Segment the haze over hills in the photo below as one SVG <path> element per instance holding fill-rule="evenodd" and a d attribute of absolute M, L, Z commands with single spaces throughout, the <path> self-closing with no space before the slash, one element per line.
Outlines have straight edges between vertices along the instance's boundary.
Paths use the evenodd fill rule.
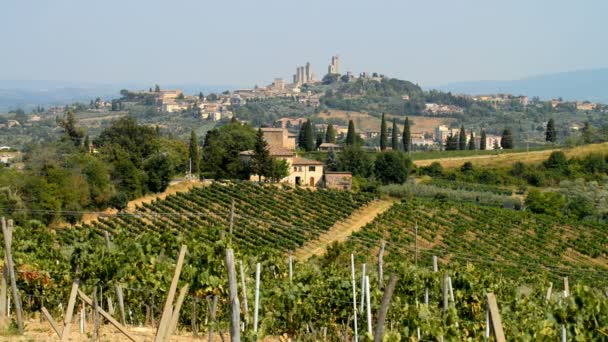
<path fill-rule="evenodd" d="M 510 93 L 516 95 L 538 96 L 542 99 L 549 99 L 561 97 L 565 100 L 586 100 L 594 102 L 608 103 L 608 68 L 599 68 L 540 75 L 516 80 L 494 81 L 489 80 L 485 81 L 473 81 L 452 83 L 436 87 L 428 87 L 446 91 L 450 91 L 454 93 L 479 94 Z"/>
<path fill-rule="evenodd" d="M 98 97 L 106 100 L 120 97 L 119 93 L 121 89 L 146 89 L 154 85 L 141 82 L 104 84 L 100 83 L 44 80 L 0 80 L 0 112 L 20 108 L 27 110 L 40 106 L 64 105 L 76 102 L 87 102 Z M 187 93 L 197 93 L 202 91 L 203 93 L 216 92 L 234 89 L 238 87 L 227 85 L 189 84 L 161 84 L 161 88 L 178 88 Z"/>

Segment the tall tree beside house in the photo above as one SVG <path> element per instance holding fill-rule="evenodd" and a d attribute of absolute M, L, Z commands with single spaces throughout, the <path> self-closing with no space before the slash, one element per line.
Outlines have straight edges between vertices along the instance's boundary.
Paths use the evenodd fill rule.
<path fill-rule="evenodd" d="M 155 85 L 155 90 L 153 90 L 157 93 L 160 93 L 160 88 L 158 84 Z"/>
<path fill-rule="evenodd" d="M 191 167 L 191 171 L 193 175 L 197 175 L 199 172 L 200 153 L 199 152 L 198 140 L 195 132 L 193 128 L 191 132 L 189 144 L 189 159 Z"/>
<path fill-rule="evenodd" d="M 397 119 L 393 118 L 391 144 L 392 149 L 395 150 L 399 150 L 398 128 L 397 125 L 396 120 Z"/>
<path fill-rule="evenodd" d="M 461 150 L 466 150 L 467 145 L 466 136 L 466 132 L 463 124 L 461 126 L 458 139 L 458 149 Z"/>
<path fill-rule="evenodd" d="M 260 182 L 262 177 L 270 177 L 273 170 L 273 159 L 270 154 L 268 144 L 264 138 L 263 132 L 260 128 L 257 133 L 256 138 L 253 154 L 251 158 L 251 170 L 254 174 L 258 175 L 258 179 Z"/>
<path fill-rule="evenodd" d="M 507 128 L 506 127 L 503 131 L 501 139 L 500 146 L 504 149 L 513 149 L 514 147 L 514 140 L 513 135 L 511 129 Z"/>
<path fill-rule="evenodd" d="M 83 150 L 85 153 L 89 153 L 90 151 L 90 142 L 89 135 L 87 134 L 84 139 L 83 144 Z"/>
<path fill-rule="evenodd" d="M 325 135 L 325 142 L 328 143 L 336 143 L 336 131 L 332 124 L 328 124 Z"/>
<path fill-rule="evenodd" d="M 204 99 L 204 94 L 201 92 L 200 91 L 198 97 L 200 101 L 203 101 Z"/>
<path fill-rule="evenodd" d="M 285 159 L 278 159 L 271 156 L 271 167 L 269 176 L 272 182 L 278 182 L 289 175 L 289 165 Z"/>
<path fill-rule="evenodd" d="M 335 152 L 332 147 L 328 153 L 325 162 L 325 167 L 327 171 L 337 171 L 339 166 L 338 162 L 338 158 Z"/>
<path fill-rule="evenodd" d="M 380 147 L 381 151 L 385 151 L 387 147 L 388 141 L 387 124 L 386 126 L 385 114 L 383 113 L 382 115 L 380 133 Z"/>
<path fill-rule="evenodd" d="M 487 142 L 487 138 L 485 130 L 486 129 L 482 129 L 481 131 L 480 142 L 480 150 L 486 150 L 487 148 L 486 144 Z"/>
<path fill-rule="evenodd" d="M 471 130 L 470 138 L 469 141 L 468 146 L 468 150 L 475 150 L 476 148 L 474 132 Z"/>
<path fill-rule="evenodd" d="M 318 150 L 320 146 L 323 142 L 323 139 L 325 135 L 325 131 L 324 133 L 322 130 L 318 130 L 316 135 L 315 150 Z"/>
<path fill-rule="evenodd" d="M 310 119 L 306 121 L 305 128 L 304 136 L 305 144 L 305 150 L 308 151 L 313 151 L 315 148 L 315 137 L 313 129 L 313 126 L 310 120 Z"/>
<path fill-rule="evenodd" d="M 356 139 L 356 135 L 354 123 L 352 120 L 349 120 L 349 124 L 347 133 L 346 140 L 345 141 L 346 145 L 352 146 L 355 145 Z"/>
<path fill-rule="evenodd" d="M 402 138 L 403 139 L 403 143 L 404 151 L 406 152 L 410 152 L 411 148 L 411 129 L 408 116 L 407 118 L 406 116 Z"/>
<path fill-rule="evenodd" d="M 555 122 L 553 118 L 552 118 L 548 121 L 546 129 L 546 141 L 548 142 L 555 143 L 557 139 L 557 132 L 555 126 Z"/>
<path fill-rule="evenodd" d="M 298 138 L 297 143 L 299 148 L 301 149 L 305 149 L 305 137 L 306 123 L 302 123 L 301 122 L 300 127 L 298 134 Z"/>

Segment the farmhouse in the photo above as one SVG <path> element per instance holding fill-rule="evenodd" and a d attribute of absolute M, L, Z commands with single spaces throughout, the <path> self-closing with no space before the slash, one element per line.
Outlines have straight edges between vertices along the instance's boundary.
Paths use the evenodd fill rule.
<path fill-rule="evenodd" d="M 289 135 L 286 128 L 261 128 L 265 139 L 269 146 L 269 152 L 274 158 L 285 160 L 288 165 L 289 175 L 279 182 L 295 185 L 315 187 L 321 185 L 323 178 L 323 163 L 318 161 L 308 159 L 297 156 L 295 152 L 295 138 Z M 244 163 L 249 163 L 253 154 L 252 150 L 240 152 L 240 158 Z M 257 175 L 251 175 L 250 180 L 254 181 L 259 179 Z"/>

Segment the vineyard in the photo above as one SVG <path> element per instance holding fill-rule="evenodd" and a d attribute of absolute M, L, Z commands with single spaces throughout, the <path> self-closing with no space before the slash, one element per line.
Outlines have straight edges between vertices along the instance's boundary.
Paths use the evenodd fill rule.
<path fill-rule="evenodd" d="M 320 190 L 315 191 L 272 186 L 261 186 L 246 182 L 238 183 L 213 183 L 210 187 L 194 188 L 190 191 L 170 195 L 164 199 L 142 204 L 135 211 L 104 218 L 95 223 L 71 230 L 61 230 L 59 234 L 62 242 L 68 242 L 80 235 L 92 230 L 102 237 L 104 231 L 114 235 L 121 233 L 134 236 L 142 234 L 161 235 L 169 233 L 177 236 L 186 231 L 195 230 L 200 232 L 199 238 L 210 242 L 217 241 L 220 233 L 229 230 L 231 209 L 234 205 L 233 225 L 234 229 L 233 241 L 237 247 L 244 248 L 271 247 L 280 251 L 291 251 L 329 229 L 334 223 L 349 216 L 352 211 L 373 200 L 372 195 Z M 287 234 L 281 227 L 285 225 L 296 227 Z"/>
<path fill-rule="evenodd" d="M 574 275 L 587 279 L 597 279 L 606 284 L 608 272 L 608 229 L 604 224 L 580 223 L 543 215 L 538 215 L 525 211 L 519 211 L 459 202 L 447 202 L 417 199 L 405 201 L 396 205 L 351 237 L 351 243 L 360 246 L 377 247 L 379 240 L 386 240 L 391 247 L 395 258 L 401 259 L 405 256 L 414 262 L 417 244 L 419 254 L 424 255 L 428 261 L 428 255 L 436 255 L 446 262 L 454 261 L 490 265 L 493 271 L 504 272 L 516 277 L 538 273 L 551 273 L 557 275 Z M 416 243 L 416 225 L 418 239 Z"/>
<path fill-rule="evenodd" d="M 210 187 L 197 188 L 140 206 L 132 211 L 101 218 L 95 223 L 54 231 L 33 223 L 28 228 L 14 227 L 12 249 L 24 311 L 30 319 L 38 315 L 43 305 L 59 320 L 65 308 L 73 281 L 78 277 L 83 293 L 96 294 L 101 308 L 109 311 L 109 301 L 118 301 L 117 286 L 121 286 L 125 309 L 125 324 L 129 330 L 142 325 L 153 327 L 158 326 L 181 245 L 188 248 L 179 282 L 180 286 L 190 286 L 176 323 L 181 334 L 205 336 L 204 332 L 215 331 L 227 336 L 230 325 L 230 306 L 227 269 L 224 259 L 228 248 L 233 249 L 239 275 L 240 322 L 244 339 L 353 341 L 356 330 L 360 341 L 371 341 L 381 313 L 381 303 L 390 278 L 395 274 L 396 284 L 384 326 L 384 339 L 390 341 L 486 340 L 486 293 L 491 292 L 496 295 L 505 333 L 509 340 L 536 341 L 554 341 L 564 334 L 574 340 L 608 340 L 608 293 L 606 287 L 606 229 L 601 226 L 561 221 L 545 216 L 470 204 L 417 200 L 398 203 L 352 236 L 348 242 L 329 246 L 325 255 L 300 262 L 288 255 L 292 250 L 306 248 L 308 241 L 319 238 L 337 222 L 345 220 L 353 211 L 375 201 L 372 195 L 320 190 L 316 191 L 243 183 L 213 183 Z M 368 276 L 369 297 L 365 296 L 361 280 Z M 438 270 L 431 267 L 433 254 L 439 257 Z M 254 299 L 259 297 L 259 316 L 254 314 Z M 569 276 L 570 288 L 562 284 L 562 276 Z M 94 315 L 87 306 L 85 321 Z M 450 291 L 448 297 L 445 279 L 449 276 Z M 414 229 L 418 225 L 418 243 Z M 79 330 L 73 326 L 72 337 Z M 257 282 L 257 266 L 261 271 Z"/>

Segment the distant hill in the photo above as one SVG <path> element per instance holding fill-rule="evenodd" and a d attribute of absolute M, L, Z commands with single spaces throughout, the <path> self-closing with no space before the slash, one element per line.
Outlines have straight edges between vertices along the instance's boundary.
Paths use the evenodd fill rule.
<path fill-rule="evenodd" d="M 454 93 L 477 94 L 502 93 L 510 93 L 516 95 L 538 96 L 542 99 L 548 99 L 561 97 L 565 100 L 586 100 L 594 102 L 608 103 L 608 68 L 594 69 L 564 72 L 560 73 L 540 75 L 517 80 L 503 81 L 474 81 L 453 83 L 437 87 L 429 87 L 445 91 L 450 91 Z"/>
<path fill-rule="evenodd" d="M 120 97 L 119 93 L 121 89 L 128 89 L 133 90 L 142 89 L 146 89 L 151 86 L 141 83 L 125 83 L 103 84 L 80 82 L 59 81 L 29 80 L 0 80 L 0 112 L 4 112 L 12 109 L 20 108 L 28 110 L 40 105 L 46 107 L 54 105 L 63 105 L 78 102 L 87 102 L 98 97 L 107 100 Z M 165 88 L 170 89 L 177 88 L 181 89 L 188 94 L 194 94 L 201 91 L 206 94 L 210 92 L 216 92 L 235 89 L 235 86 L 221 85 L 208 85 L 191 83 L 189 84 L 177 84 L 165 85 L 161 84 L 161 88 Z"/>

